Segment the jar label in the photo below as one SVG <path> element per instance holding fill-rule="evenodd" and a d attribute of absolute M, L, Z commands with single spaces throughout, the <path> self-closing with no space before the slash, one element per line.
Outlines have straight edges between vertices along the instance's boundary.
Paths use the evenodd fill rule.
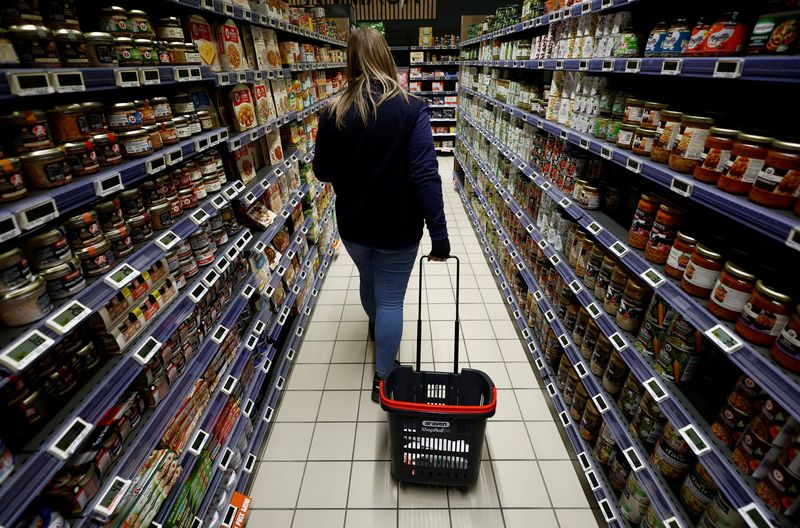
<path fill-rule="evenodd" d="M 676 233 L 676 229 L 655 220 L 649 235 L 648 249 L 657 253 L 661 254 L 671 251 L 671 247 L 675 239 Z"/>
<path fill-rule="evenodd" d="M 790 325 L 786 325 L 775 342 L 774 346 L 785 354 L 795 358 L 800 359 L 800 336 L 798 335 L 797 330 Z"/>
<path fill-rule="evenodd" d="M 131 114 L 123 113 L 114 113 L 108 116 L 108 123 L 111 128 L 126 128 L 141 124 L 141 118 L 139 112 L 132 112 Z"/>
<path fill-rule="evenodd" d="M 56 183 L 63 182 L 70 175 L 69 168 L 65 160 L 60 161 L 56 161 L 43 166 L 43 171 L 49 183 Z"/>
<path fill-rule="evenodd" d="M 632 142 L 633 136 L 633 132 L 622 130 L 620 130 L 617 137 L 616 144 L 622 146 L 630 146 Z"/>
<path fill-rule="evenodd" d="M 704 129 L 691 127 L 687 127 L 678 137 L 677 147 L 675 149 L 675 154 L 683 158 L 693 160 L 698 160 L 702 154 L 705 141 L 710 133 L 708 129 Z"/>
<path fill-rule="evenodd" d="M 656 137 L 653 146 L 666 150 L 671 151 L 676 143 L 679 131 L 679 122 L 666 122 L 664 126 L 657 129 Z"/>
<path fill-rule="evenodd" d="M 691 257 L 691 253 L 684 252 L 679 249 L 672 247 L 670 250 L 667 260 L 667 264 L 668 266 L 682 271 L 686 269 Z"/>
<path fill-rule="evenodd" d="M 767 166 L 764 170 L 760 171 L 753 187 L 769 192 L 782 195 L 793 196 L 800 187 L 800 171 L 771 167 Z"/>
<path fill-rule="evenodd" d="M 727 177 L 747 183 L 754 183 L 764 165 L 764 160 L 760 159 L 754 159 L 744 156 L 737 156 L 736 158 L 726 163 Z"/>
<path fill-rule="evenodd" d="M 655 216 L 652 214 L 639 208 L 637 208 L 635 212 L 633 221 L 631 226 L 630 233 L 631 235 L 635 235 L 643 238 L 647 238 L 654 223 Z"/>
<path fill-rule="evenodd" d="M 711 290 L 720 274 L 720 270 L 712 270 L 698 266 L 694 262 L 690 261 L 687 266 L 684 275 L 684 279 L 691 284 L 703 288 Z"/>
<path fill-rule="evenodd" d="M 789 317 L 785 315 L 777 314 L 770 311 L 753 306 L 751 302 L 746 302 L 741 315 L 740 321 L 755 331 L 772 336 L 778 336 L 785 326 L 788 321 Z"/>
<path fill-rule="evenodd" d="M 731 150 L 726 150 L 714 148 L 710 148 L 708 151 L 703 153 L 700 157 L 702 161 L 702 168 L 716 172 L 723 172 L 730 158 L 731 154 Z"/>
<path fill-rule="evenodd" d="M 125 150 L 128 154 L 133 154 L 151 151 L 153 147 L 151 142 L 149 138 L 144 138 L 137 140 L 128 140 L 124 142 L 124 146 Z"/>
<path fill-rule="evenodd" d="M 750 296 L 751 292 L 743 292 L 730 287 L 722 283 L 720 279 L 717 279 L 713 292 L 710 298 L 712 302 L 724 308 L 738 313 L 742 311 Z"/>

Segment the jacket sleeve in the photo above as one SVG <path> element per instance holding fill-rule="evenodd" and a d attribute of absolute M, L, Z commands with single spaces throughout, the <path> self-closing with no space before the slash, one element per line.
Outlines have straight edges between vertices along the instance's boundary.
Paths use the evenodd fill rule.
<path fill-rule="evenodd" d="M 320 112 L 320 115 L 316 138 L 315 150 L 312 165 L 316 178 L 323 182 L 332 182 L 335 175 L 335 148 L 332 143 L 334 139 L 333 123 L 326 109 Z"/>
<path fill-rule="evenodd" d="M 411 134 L 409 148 L 409 175 L 426 222 L 431 240 L 442 240 L 448 238 L 443 202 L 441 182 L 427 106 L 422 106 L 416 118 Z"/>

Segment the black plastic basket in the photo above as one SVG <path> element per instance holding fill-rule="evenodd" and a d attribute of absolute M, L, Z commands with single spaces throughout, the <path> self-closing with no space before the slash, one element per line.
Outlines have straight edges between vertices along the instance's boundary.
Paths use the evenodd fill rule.
<path fill-rule="evenodd" d="M 421 295 L 423 284 L 422 262 L 427 258 L 423 256 L 420 260 L 420 304 L 417 329 L 417 358 L 416 371 L 409 366 L 393 368 L 381 383 L 380 392 L 381 406 L 388 414 L 392 474 L 400 481 L 427 485 L 472 486 L 478 479 L 487 418 L 494 415 L 496 407 L 496 389 L 490 378 L 483 372 L 471 369 L 458 370 L 460 263 L 457 257 L 451 257 L 457 263 L 454 363 L 454 373 L 421 372 Z"/>

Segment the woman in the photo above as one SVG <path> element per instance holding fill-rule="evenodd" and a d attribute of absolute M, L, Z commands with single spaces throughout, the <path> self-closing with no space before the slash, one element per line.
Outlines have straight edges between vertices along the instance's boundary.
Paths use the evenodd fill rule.
<path fill-rule="evenodd" d="M 386 41 L 374 29 L 358 29 L 349 38 L 347 53 L 347 86 L 320 115 L 313 166 L 318 180 L 332 182 L 336 195 L 336 211 L 340 235 L 360 274 L 360 294 L 362 305 L 369 318 L 370 337 L 375 340 L 376 369 L 373 381 L 372 399 L 377 402 L 380 382 L 395 363 L 402 335 L 404 296 L 423 233 L 423 221 L 427 225 L 432 244 L 429 259 L 444 260 L 449 254 L 450 249 L 444 212 L 440 177 L 426 104 L 404 91 L 397 81 L 396 67 Z"/>

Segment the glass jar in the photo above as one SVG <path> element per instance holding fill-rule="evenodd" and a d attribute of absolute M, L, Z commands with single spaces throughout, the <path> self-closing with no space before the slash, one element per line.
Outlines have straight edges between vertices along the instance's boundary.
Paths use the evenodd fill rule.
<path fill-rule="evenodd" d="M 151 125 L 156 123 L 154 111 L 153 109 L 147 100 L 134 100 L 133 102 L 136 108 L 136 111 L 139 112 L 142 125 Z"/>
<path fill-rule="evenodd" d="M 594 294 L 596 299 L 604 301 L 606 292 L 616 265 L 614 258 L 609 255 L 605 255 L 603 259 L 602 264 L 595 283 Z"/>
<path fill-rule="evenodd" d="M 186 63 L 185 51 L 185 47 L 183 43 L 178 41 L 172 42 L 164 42 L 168 50 L 172 63 L 181 65 Z"/>
<path fill-rule="evenodd" d="M 123 156 L 125 159 L 132 159 L 144 157 L 153 153 L 153 146 L 150 139 L 150 135 L 145 129 L 139 129 L 119 134 L 119 139 Z"/>
<path fill-rule="evenodd" d="M 23 25 L 13 25 L 8 27 L 8 35 L 12 41 L 21 66 L 43 68 L 62 66 L 58 52 L 58 48 L 55 42 L 53 32 L 45 26 L 25 24 Z"/>
<path fill-rule="evenodd" d="M 790 319 L 777 338 L 771 348 L 771 355 L 774 361 L 783 367 L 795 373 L 800 373 L 800 341 L 797 336 L 800 336 L 800 305 L 797 305 Z"/>
<path fill-rule="evenodd" d="M 728 261 L 716 282 L 707 304 L 708 310 L 719 318 L 729 321 L 736 321 L 743 310 L 755 286 L 756 277 L 730 261 Z"/>
<path fill-rule="evenodd" d="M 641 120 L 641 127 L 648 130 L 656 130 L 660 123 L 661 118 L 660 117 L 662 111 L 666 110 L 670 106 L 667 104 L 652 102 L 645 102 Z"/>
<path fill-rule="evenodd" d="M 683 114 L 680 112 L 668 110 L 660 111 L 660 122 L 656 132 L 650 157 L 654 161 L 660 163 L 668 163 L 670 154 L 677 143 L 677 139 L 680 131 L 680 125 Z"/>
<path fill-rule="evenodd" d="M 189 123 L 185 117 L 180 116 L 173 118 L 172 122 L 174 126 L 176 135 L 179 140 L 187 139 L 187 138 L 191 137 L 191 131 L 189 127 Z"/>
<path fill-rule="evenodd" d="M 602 193 L 600 188 L 587 183 L 579 187 L 576 185 L 575 190 L 579 192 L 577 199 L 581 208 L 588 210 L 594 210 L 599 209 L 602 198 Z"/>
<path fill-rule="evenodd" d="M 140 50 L 135 44 L 133 39 L 129 37 L 114 37 L 114 44 L 120 66 L 142 66 L 142 58 Z"/>
<path fill-rule="evenodd" d="M 173 95 L 171 101 L 173 113 L 177 115 L 193 114 L 196 110 L 191 96 L 185 92 L 180 92 Z"/>
<path fill-rule="evenodd" d="M 112 249 L 112 245 L 105 237 L 101 235 L 101 240 L 96 244 L 75 251 L 76 256 L 80 259 L 83 269 L 85 277 L 95 277 L 104 274 L 112 269 L 116 261 Z"/>
<path fill-rule="evenodd" d="M 58 51 L 61 61 L 63 67 L 86 67 L 90 65 L 87 46 L 87 40 L 84 34 L 80 31 L 73 29 L 59 29 L 54 32 L 54 38 L 58 47 Z"/>
<path fill-rule="evenodd" d="M 633 153 L 645 157 L 649 157 L 656 132 L 642 127 L 640 127 L 635 129 L 633 138 L 632 147 Z"/>
<path fill-rule="evenodd" d="M 18 158 L 22 166 L 22 170 L 26 181 L 31 187 L 38 189 L 47 189 L 67 184 L 73 179 L 70 168 L 66 161 L 65 150 L 61 147 L 48 148 L 21 154 Z"/>
<path fill-rule="evenodd" d="M 173 119 L 173 114 L 168 98 L 161 96 L 149 99 L 155 121 L 159 123 L 169 121 Z"/>
<path fill-rule="evenodd" d="M 696 165 L 693 172 L 693 176 L 696 180 L 711 184 L 716 184 L 720 176 L 724 171 L 727 163 L 730 159 L 731 155 L 731 150 L 734 144 L 736 138 L 740 132 L 736 130 L 711 127 L 709 130 L 709 135 L 705 141 L 703 152 L 700 157 L 700 164 Z"/>
<path fill-rule="evenodd" d="M 616 316 L 616 322 L 618 326 L 624 330 L 631 332 L 637 331 L 642 321 L 643 314 L 648 302 L 648 298 L 650 294 L 649 289 L 637 279 L 629 278 L 626 283 Z"/>
<path fill-rule="evenodd" d="M 622 123 L 620 127 L 617 135 L 616 144 L 618 147 L 626 150 L 630 150 L 632 149 L 634 134 L 638 126 L 631 124 L 626 124 Z"/>
<path fill-rule="evenodd" d="M 770 146 L 774 140 L 770 137 L 739 133 L 731 151 L 731 158 L 726 164 L 725 173 L 720 175 L 717 185 L 721 190 L 734 194 L 741 195 L 747 195 L 764 165 Z"/>
<path fill-rule="evenodd" d="M 701 157 L 706 139 L 710 133 L 710 129 L 714 122 L 712 118 L 699 116 L 683 115 L 681 119 L 680 133 L 675 146 L 669 157 L 669 167 L 674 170 L 682 173 L 689 174 L 693 173 L 694 169 Z"/>
<path fill-rule="evenodd" d="M 94 210 L 73 216 L 65 220 L 63 224 L 70 246 L 74 249 L 80 249 L 100 242 L 103 236 L 101 227 L 96 214 Z"/>
<path fill-rule="evenodd" d="M 660 21 L 655 25 L 649 34 L 645 47 L 644 54 L 645 57 L 659 56 L 662 42 L 667 38 L 668 28 L 666 21 Z"/>
<path fill-rule="evenodd" d="M 155 32 L 157 39 L 165 41 L 176 41 L 183 42 L 185 39 L 184 34 L 180 20 L 176 17 L 167 17 L 156 20 L 155 25 Z"/>
<path fill-rule="evenodd" d="M 143 66 L 151 66 L 159 64 L 159 58 L 152 40 L 143 38 L 136 38 L 134 41 L 134 45 L 138 50 L 141 57 L 141 62 Z"/>
<path fill-rule="evenodd" d="M 771 346 L 788 322 L 792 309 L 790 297 L 774 288 L 764 284 L 761 280 L 757 280 L 755 287 L 740 316 L 735 325 L 736 332 L 748 341 L 761 346 Z"/>
<path fill-rule="evenodd" d="M 54 140 L 58 143 L 83 140 L 89 136 L 89 127 L 84 108 L 79 104 L 68 104 L 70 105 L 57 106 L 47 111 L 51 130 Z"/>
<path fill-rule="evenodd" d="M 800 143 L 792 143 L 781 141 L 774 141 L 766 157 L 763 168 L 759 173 L 748 195 L 750 201 L 769 207 L 784 209 L 792 208 L 796 201 L 800 187 Z"/>
<path fill-rule="evenodd" d="M 686 213 L 685 210 L 672 206 L 661 204 L 655 218 L 649 235 L 645 253 L 646 260 L 658 264 L 664 264 L 667 260 L 670 251 L 676 236 L 677 229 L 681 224 Z"/>
<path fill-rule="evenodd" d="M 655 195 L 644 193 L 641 196 L 637 206 L 629 233 L 628 244 L 637 249 L 645 249 L 648 242 L 650 233 L 657 213 L 659 209 L 661 199 Z"/>
<path fill-rule="evenodd" d="M 102 32 L 90 32 L 85 34 L 87 45 L 88 56 L 91 65 L 97 67 L 114 67 L 119 65 L 118 57 L 114 39 L 110 33 Z"/>
<path fill-rule="evenodd" d="M 95 101 L 80 103 L 85 112 L 89 133 L 93 135 L 107 131 L 107 126 L 105 116 L 105 108 L 103 103 Z"/>
<path fill-rule="evenodd" d="M 121 7 L 117 6 L 111 6 L 100 9 L 100 14 L 98 18 L 98 25 L 101 31 L 107 32 L 118 36 L 130 36 L 133 32 L 131 22 L 129 19 L 127 11 Z"/>
<path fill-rule="evenodd" d="M 121 210 L 124 217 L 128 218 L 142 214 L 145 210 L 143 200 L 138 189 L 134 188 L 135 189 L 129 189 L 121 192 L 119 196 Z"/>
<path fill-rule="evenodd" d="M 197 43 L 193 42 L 184 43 L 184 55 L 185 63 L 189 65 L 202 65 L 202 60 Z"/>
<path fill-rule="evenodd" d="M 166 65 L 177 64 L 174 59 L 172 51 L 172 47 L 176 44 L 158 40 L 154 40 L 154 47 L 158 56 L 158 60 L 160 65 Z"/>
<path fill-rule="evenodd" d="M 611 280 L 607 289 L 604 302 L 604 308 L 607 313 L 616 316 L 620 305 L 629 276 L 628 272 L 621 264 L 617 264 L 611 276 Z"/>
<path fill-rule="evenodd" d="M 164 145 L 173 145 L 179 142 L 175 127 L 172 121 L 167 121 L 165 122 L 161 122 L 157 124 L 158 131 L 160 135 L 161 143 Z"/>
<path fill-rule="evenodd" d="M 116 134 L 112 133 L 104 133 L 92 136 L 92 140 L 101 167 L 106 167 L 115 165 L 121 163 L 122 159 L 122 153 L 118 143 Z"/>
<path fill-rule="evenodd" d="M 133 102 L 124 102 L 110 105 L 106 118 L 109 129 L 115 132 L 123 132 L 141 128 L 142 124 L 142 117 Z"/>
<path fill-rule="evenodd" d="M 214 128 L 214 122 L 210 112 L 205 110 L 197 111 L 197 116 L 199 120 L 201 125 L 202 131 L 208 131 Z"/>
<path fill-rule="evenodd" d="M 0 118 L 0 124 L 9 129 L 10 144 L 15 153 L 20 153 L 54 147 L 46 112 L 39 110 L 26 110 L 24 111 L 15 111 Z"/>
<path fill-rule="evenodd" d="M 152 39 L 155 35 L 147 14 L 141 10 L 131 10 L 127 13 L 131 26 L 131 31 L 139 37 Z"/>
<path fill-rule="evenodd" d="M 72 255 L 65 231 L 62 226 L 53 229 L 45 231 L 31 237 L 26 241 L 25 246 L 26 253 L 30 258 L 31 264 L 35 270 L 39 270 L 59 265 L 69 260 Z"/>
<path fill-rule="evenodd" d="M 0 203 L 4 203 L 24 198 L 28 193 L 20 162 L 18 158 L 8 158 L 4 159 L 0 159 Z"/>
<path fill-rule="evenodd" d="M 623 123 L 632 125 L 641 126 L 642 118 L 644 111 L 644 106 L 645 102 L 643 100 L 632 98 L 625 99 L 625 109 L 623 117 Z"/>
<path fill-rule="evenodd" d="M 675 279 L 680 280 L 683 276 L 687 265 L 690 260 L 696 244 L 697 243 L 695 239 L 679 231 L 678 231 L 674 242 L 669 252 L 664 268 L 664 272 L 669 276 Z"/>
<path fill-rule="evenodd" d="M 67 143 L 63 145 L 66 155 L 66 160 L 74 177 L 84 176 L 97 173 L 100 168 L 99 161 L 92 142 L 88 140 L 84 141 Z"/>
<path fill-rule="evenodd" d="M 710 294 L 723 267 L 721 254 L 717 253 L 698 243 L 695 247 L 680 284 L 681 289 L 692 296 L 700 298 L 707 298 Z"/>
<path fill-rule="evenodd" d="M 159 129 L 159 126 L 154 124 L 154 125 L 143 126 L 143 130 L 148 134 L 153 150 L 157 151 L 164 147 Z"/>
<path fill-rule="evenodd" d="M 617 139 L 622 123 L 621 119 L 613 118 L 609 120 L 608 125 L 606 129 L 605 141 L 616 143 Z"/>

